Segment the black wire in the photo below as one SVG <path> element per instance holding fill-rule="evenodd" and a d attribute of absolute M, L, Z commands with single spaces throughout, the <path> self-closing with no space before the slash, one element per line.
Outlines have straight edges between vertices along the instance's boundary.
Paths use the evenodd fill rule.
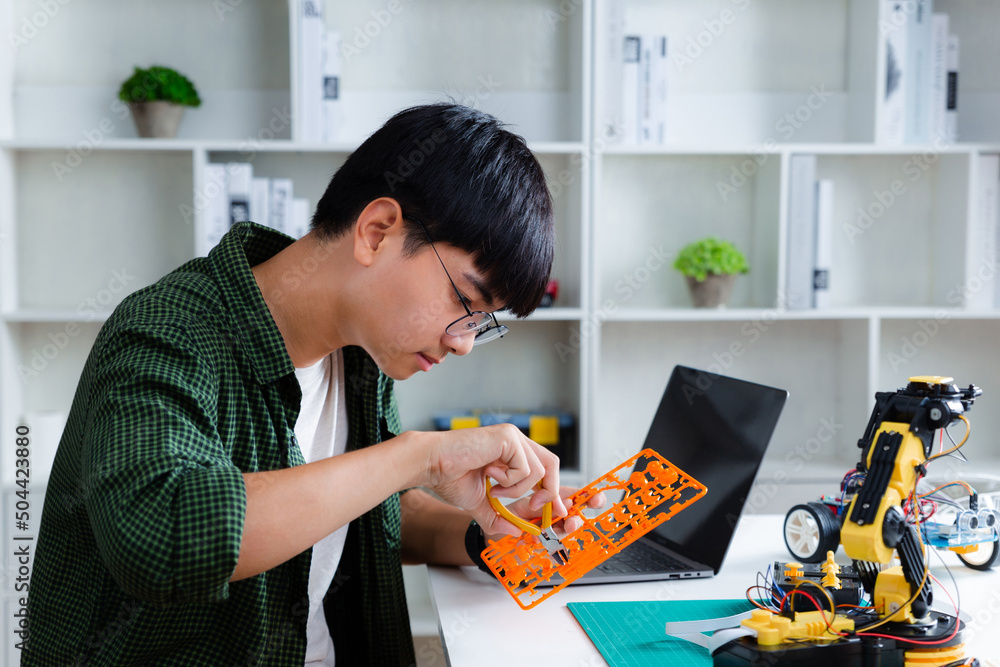
<path fill-rule="evenodd" d="M 790 609 L 793 613 L 795 610 L 794 600 L 795 596 L 794 592 L 798 590 L 805 584 L 811 585 L 818 589 L 822 598 L 817 598 L 817 602 L 820 606 L 819 611 L 827 611 L 820 599 L 830 602 L 834 604 L 834 608 L 830 610 L 831 614 L 836 615 L 835 601 L 831 600 L 832 596 L 826 589 L 809 579 L 804 579 L 796 584 L 788 598 L 790 605 Z"/>

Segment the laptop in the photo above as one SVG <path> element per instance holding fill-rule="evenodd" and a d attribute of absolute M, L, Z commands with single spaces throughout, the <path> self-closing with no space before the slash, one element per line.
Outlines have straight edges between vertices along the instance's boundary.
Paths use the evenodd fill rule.
<path fill-rule="evenodd" d="M 706 495 L 569 585 L 711 577 L 720 571 L 746 500 L 786 401 L 788 391 L 678 365 L 673 370 L 643 446 L 654 450 L 707 487 Z"/>

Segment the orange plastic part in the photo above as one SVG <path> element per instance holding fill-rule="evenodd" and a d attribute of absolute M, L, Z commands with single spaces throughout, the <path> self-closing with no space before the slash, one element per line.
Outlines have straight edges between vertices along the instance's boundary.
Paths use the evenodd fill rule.
<path fill-rule="evenodd" d="M 560 564 L 553 560 L 539 539 L 526 532 L 519 537 L 507 536 L 490 544 L 481 554 L 485 562 L 507 591 L 523 609 L 531 609 L 699 499 L 707 492 L 707 488 L 673 465 L 652 449 L 646 449 L 575 493 L 570 499 L 568 516 L 576 515 L 583 519 L 583 527 L 561 539 L 568 556 L 566 563 Z M 623 490 L 623 498 L 596 517 L 589 517 L 596 511 L 585 508 L 589 499 L 601 492 L 610 493 Z M 656 516 L 649 516 L 653 508 L 660 508 Z"/>

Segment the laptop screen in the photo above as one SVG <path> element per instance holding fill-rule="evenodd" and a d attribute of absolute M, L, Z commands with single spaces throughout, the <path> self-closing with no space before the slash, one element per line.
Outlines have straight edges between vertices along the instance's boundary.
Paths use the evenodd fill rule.
<path fill-rule="evenodd" d="M 665 546 L 710 567 L 718 574 L 744 505 L 787 397 L 787 391 L 677 365 L 672 374 L 643 446 L 654 449 L 672 463 L 708 487 L 708 492 L 704 497 L 654 530 L 649 536 Z"/>

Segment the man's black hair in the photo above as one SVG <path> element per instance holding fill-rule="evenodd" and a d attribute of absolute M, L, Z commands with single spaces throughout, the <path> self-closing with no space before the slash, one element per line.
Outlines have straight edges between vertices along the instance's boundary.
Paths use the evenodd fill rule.
<path fill-rule="evenodd" d="M 404 213 L 406 232 L 405 253 L 412 254 L 429 241 L 413 218 L 421 222 L 435 243 L 447 243 L 469 253 L 485 281 L 488 298 L 522 318 L 532 312 L 541 301 L 551 269 L 554 251 L 553 207 L 541 167 L 521 137 L 505 129 L 499 119 L 481 111 L 458 104 L 437 104 L 413 107 L 396 114 L 356 149 L 331 179 L 310 224 L 325 240 L 351 230 L 361 212 L 372 201 L 383 196 L 397 199 Z"/>

